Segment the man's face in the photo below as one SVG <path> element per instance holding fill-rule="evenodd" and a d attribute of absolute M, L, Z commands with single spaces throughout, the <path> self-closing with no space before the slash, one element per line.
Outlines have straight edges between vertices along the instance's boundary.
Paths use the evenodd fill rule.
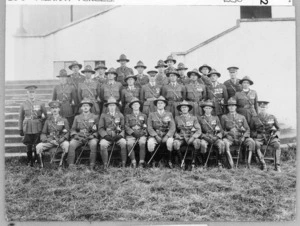
<path fill-rule="evenodd" d="M 135 81 L 134 78 L 130 78 L 126 80 L 128 81 L 127 82 L 128 86 L 133 86 Z"/>
<path fill-rule="evenodd" d="M 170 74 L 170 76 L 169 77 L 171 82 L 176 82 L 177 80 L 177 76 L 174 74 Z"/>
<path fill-rule="evenodd" d="M 97 70 L 98 74 L 101 75 L 105 75 L 105 69 L 101 68 Z"/>
<path fill-rule="evenodd" d="M 164 71 L 165 67 L 163 66 L 161 66 L 157 68 L 159 73 L 165 72 Z"/>
<path fill-rule="evenodd" d="M 236 112 L 236 105 L 228 105 L 228 108 L 229 112 L 233 113 Z"/>
<path fill-rule="evenodd" d="M 121 66 L 126 66 L 127 61 L 123 60 L 121 60 L 120 63 Z"/>
<path fill-rule="evenodd" d="M 195 73 L 192 73 L 190 77 L 191 80 L 193 81 L 197 81 L 198 77 Z"/>
<path fill-rule="evenodd" d="M 116 104 L 109 104 L 108 106 L 109 112 L 115 112 L 116 106 Z"/>
<path fill-rule="evenodd" d="M 209 106 L 206 106 L 203 108 L 205 112 L 205 114 L 210 115 L 213 109 L 213 108 Z"/>
<path fill-rule="evenodd" d="M 210 78 L 212 82 L 216 82 L 218 79 L 218 75 L 214 74 L 213 73 L 210 77 Z"/>
<path fill-rule="evenodd" d="M 138 67 L 136 68 L 138 72 L 138 74 L 143 74 L 144 68 L 145 67 Z"/>
<path fill-rule="evenodd" d="M 242 82 L 242 85 L 243 89 L 248 89 L 250 85 L 249 81 L 246 81 L 246 80 Z"/>
<path fill-rule="evenodd" d="M 58 107 L 54 107 L 50 109 L 50 110 L 53 115 L 55 115 L 59 114 L 60 110 L 60 108 Z"/>
<path fill-rule="evenodd" d="M 157 104 L 157 109 L 159 110 L 163 110 L 165 106 L 166 105 L 164 101 L 158 101 Z"/>
<path fill-rule="evenodd" d="M 90 111 L 91 107 L 89 104 L 83 104 L 81 107 L 82 111 L 86 113 Z"/>
<path fill-rule="evenodd" d="M 178 71 L 178 72 L 182 78 L 183 77 L 185 76 L 185 70 L 183 69 L 179 70 Z"/>
<path fill-rule="evenodd" d="M 78 65 L 74 65 L 72 68 L 72 70 L 74 73 L 78 73 L 80 69 Z"/>
<path fill-rule="evenodd" d="M 188 113 L 189 109 L 188 106 L 181 106 L 181 108 L 180 108 L 182 113 L 184 114 Z"/>
<path fill-rule="evenodd" d="M 87 79 L 91 79 L 92 75 L 92 73 L 90 72 L 85 72 L 84 74 L 86 78 Z"/>
<path fill-rule="evenodd" d="M 232 68 L 233 69 L 229 69 L 230 78 L 232 79 L 236 79 L 237 75 L 237 70 Z"/>
<path fill-rule="evenodd" d="M 134 111 L 138 111 L 140 107 L 140 104 L 138 102 L 134 102 L 136 103 L 132 104 L 132 108 Z"/>
<path fill-rule="evenodd" d="M 258 109 L 259 113 L 266 113 L 268 108 L 268 106 L 264 104 L 260 104 L 262 105 L 259 105 Z"/>
<path fill-rule="evenodd" d="M 59 79 L 61 84 L 66 84 L 67 82 L 67 77 L 60 77 Z"/>
<path fill-rule="evenodd" d="M 114 73 L 108 73 L 108 79 L 110 80 L 114 80 L 116 76 Z"/>
<path fill-rule="evenodd" d="M 170 67 L 174 65 L 174 62 L 172 60 L 168 60 L 167 62 L 167 66 Z"/>
<path fill-rule="evenodd" d="M 149 75 L 149 81 L 151 82 L 155 82 L 156 80 L 156 75 L 153 73 Z"/>
<path fill-rule="evenodd" d="M 202 74 L 207 75 L 209 73 L 209 69 L 207 67 L 203 67 L 201 71 Z"/>
<path fill-rule="evenodd" d="M 27 90 L 27 94 L 29 98 L 34 99 L 35 97 L 35 90 Z"/>

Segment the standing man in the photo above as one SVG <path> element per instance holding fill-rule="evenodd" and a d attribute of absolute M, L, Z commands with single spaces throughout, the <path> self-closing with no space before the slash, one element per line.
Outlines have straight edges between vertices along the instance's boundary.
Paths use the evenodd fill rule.
<path fill-rule="evenodd" d="M 203 114 L 201 106 L 201 101 L 202 103 L 205 99 L 206 101 L 207 94 L 205 85 L 199 83 L 199 78 L 201 78 L 201 76 L 196 68 L 193 70 L 188 72 L 188 76 L 190 80 L 190 83 L 185 86 L 186 88 L 186 100 L 193 106 L 192 111 L 191 113 L 195 116 L 199 116 Z"/>
<path fill-rule="evenodd" d="M 90 150 L 90 170 L 94 170 L 96 160 L 96 156 L 98 140 L 97 125 L 100 117 L 90 112 L 93 105 L 93 102 L 86 98 L 81 101 L 79 106 L 83 112 L 81 114 L 76 116 L 73 124 L 71 130 L 71 136 L 72 138 L 70 142 L 68 158 L 69 169 L 74 169 L 75 153 L 76 149 L 80 147 L 89 146 Z"/>
<path fill-rule="evenodd" d="M 79 84 L 78 93 L 79 100 L 80 102 L 85 98 L 89 99 L 93 104 L 92 108 L 91 109 L 91 113 L 98 115 L 100 115 L 100 107 L 98 104 L 98 95 L 99 95 L 97 91 L 98 85 L 92 78 L 92 74 L 95 74 L 95 72 L 90 65 L 86 65 L 84 70 L 82 70 L 82 72 L 85 76 L 85 78 L 84 82 Z"/>
<path fill-rule="evenodd" d="M 108 109 L 108 113 L 102 113 L 99 122 L 99 133 L 101 138 L 100 145 L 100 152 L 102 160 L 104 165 L 104 169 L 108 168 L 107 167 L 108 161 L 108 150 L 107 150 L 109 146 L 115 143 L 121 148 L 121 152 L 122 166 L 124 168 L 126 164 L 127 159 L 126 140 L 124 139 L 125 135 L 124 125 L 125 123 L 124 117 L 121 113 L 116 111 L 116 106 L 117 108 L 118 103 L 114 97 L 110 97 L 108 101 L 105 104 Z M 113 151 L 115 150 L 110 150 Z"/>
<path fill-rule="evenodd" d="M 21 104 L 19 112 L 19 120 L 18 124 L 20 136 L 24 136 L 22 143 L 26 145 L 27 153 L 27 164 L 32 166 L 35 161 L 36 155 L 36 146 L 40 141 L 40 134 L 42 130 L 43 126 L 43 122 L 47 117 L 47 111 L 44 103 L 37 99 L 36 98 L 35 91 L 38 87 L 34 85 L 31 85 L 24 88 L 27 90 L 27 98 L 25 102 Z"/>
<path fill-rule="evenodd" d="M 146 68 L 147 68 L 142 61 L 138 61 L 136 66 L 134 67 L 138 72 L 137 76 L 136 74 L 137 79 L 135 83 L 135 87 L 136 86 L 140 88 L 142 88 L 142 86 L 148 84 L 149 82 L 149 77 L 145 74 L 143 73 Z"/>
<path fill-rule="evenodd" d="M 62 148 L 63 152 L 62 160 L 63 160 L 63 156 L 68 153 L 69 145 L 69 141 L 70 129 L 68 121 L 66 118 L 60 116 L 60 113 L 59 115 L 61 105 L 59 101 L 51 101 L 49 104 L 50 109 L 52 114 L 45 122 L 40 138 L 41 142 L 36 146 L 37 154 L 40 158 L 40 162 L 42 167 L 43 167 L 42 159 L 42 155 L 43 151 L 51 149 L 52 147 L 56 147 L 60 146 Z"/>
<path fill-rule="evenodd" d="M 107 75 L 106 77 L 105 73 L 107 69 L 107 68 L 104 63 L 99 62 L 101 63 L 98 63 L 94 69 L 96 72 L 95 77 L 92 79 L 95 81 L 97 81 L 100 86 L 98 87 L 100 87 L 104 84 L 106 84 L 107 80 Z"/>
<path fill-rule="evenodd" d="M 129 62 L 129 58 L 128 60 L 125 54 L 121 54 L 118 60 L 116 61 L 120 63 L 120 68 L 119 66 L 116 70 L 117 74 L 117 81 L 119 82 L 124 86 L 126 86 L 127 85 L 125 81 L 124 80 L 127 75 L 134 74 L 133 69 L 126 66 L 127 62 Z"/>
<path fill-rule="evenodd" d="M 212 146 L 217 148 L 217 152 L 216 152 L 218 168 L 221 169 L 222 167 L 222 155 L 224 154 L 225 150 L 225 144 L 223 140 L 222 139 L 223 135 L 222 137 L 223 130 L 220 121 L 218 117 L 211 114 L 214 107 L 214 103 L 210 100 L 206 100 L 202 105 L 204 111 L 204 115 L 202 116 L 198 116 L 199 121 L 202 129 L 201 144 L 201 154 L 203 154 L 207 153 L 207 149 L 208 145 L 212 145 Z M 233 167 L 233 162 L 232 157 L 230 153 L 230 151 L 226 150 L 226 152 L 227 158 L 231 168 Z"/>
<path fill-rule="evenodd" d="M 70 126 L 71 125 L 72 125 L 76 112 L 74 112 L 74 107 L 72 106 L 78 106 L 79 101 L 77 97 L 79 97 L 78 96 L 75 90 L 74 86 L 71 85 L 67 83 L 67 79 L 70 77 L 65 69 L 62 69 L 57 77 L 59 78 L 60 84 L 55 86 L 53 92 L 52 100 L 55 101 L 60 101 L 61 105 L 60 106 L 60 112 L 61 116 L 67 119 Z"/>
<path fill-rule="evenodd" d="M 250 125 L 251 131 L 251 137 L 254 139 L 256 147 L 256 152 L 262 164 L 262 170 L 266 170 L 266 165 L 264 161 L 264 156 L 261 151 L 262 145 L 268 145 L 272 147 L 275 152 L 275 170 L 281 173 L 280 160 L 281 151 L 280 144 L 280 138 L 279 140 L 280 133 L 280 129 L 279 124 L 275 116 L 267 112 L 269 101 L 258 101 L 258 106 L 259 112 L 257 116 L 252 117 Z"/>
<path fill-rule="evenodd" d="M 190 80 L 188 76 L 185 73 L 188 68 L 187 69 L 183 63 L 179 63 L 177 69 L 176 69 L 180 76 L 178 79 L 178 83 L 182 85 L 186 85 L 189 84 Z"/>
<path fill-rule="evenodd" d="M 214 104 L 214 114 L 220 118 L 221 118 L 222 115 L 226 113 L 226 109 L 224 109 L 223 105 L 226 104 L 227 104 L 228 96 L 226 86 L 218 82 L 218 78 L 222 75 L 220 73 L 213 69 L 212 69 L 208 76 L 211 80 L 211 85 L 207 87 L 207 95 L 208 99 L 212 100 Z"/>
<path fill-rule="evenodd" d="M 130 153 L 130 157 L 133 167 L 135 168 L 136 166 L 135 153 L 133 149 L 131 152 L 132 147 L 134 149 L 135 142 L 136 143 L 138 143 L 139 147 L 139 168 L 143 168 L 145 164 L 146 147 L 147 135 L 147 116 L 144 114 L 140 112 L 141 103 L 138 98 L 133 98 L 128 106 L 133 109 L 132 113 L 125 116 L 125 129 L 126 133 L 127 149 L 129 155 Z"/>
<path fill-rule="evenodd" d="M 169 70 L 167 73 L 167 77 L 169 77 L 170 81 L 170 83 L 166 85 L 162 88 L 162 96 L 164 96 L 168 102 L 168 107 L 167 105 L 166 110 L 171 112 L 172 113 L 174 117 L 178 115 L 179 115 L 179 113 L 177 109 L 178 104 L 182 101 L 186 99 L 186 90 L 185 86 L 181 85 L 177 83 L 177 80 L 180 76 L 174 67 L 173 68 L 169 68 Z"/>
<path fill-rule="evenodd" d="M 233 97 L 235 96 L 236 92 L 238 92 L 242 91 L 242 87 L 240 83 L 239 84 L 240 80 L 238 79 L 237 78 L 237 72 L 239 68 L 235 66 L 231 66 L 226 69 L 228 70 L 230 75 L 230 79 L 224 82 L 225 87 L 226 86 L 228 94 L 228 98 Z"/>
<path fill-rule="evenodd" d="M 208 78 L 208 74 L 211 72 L 212 68 L 209 65 L 205 64 L 203 64 L 203 65 L 199 67 L 199 71 L 201 74 L 202 75 L 200 79 L 199 80 L 200 83 L 204 83 L 205 86 L 209 86 L 211 85 L 211 81 L 209 77 Z"/>
<path fill-rule="evenodd" d="M 160 96 L 159 98 L 154 101 L 154 104 L 157 108 L 156 112 L 150 112 L 147 123 L 149 136 L 148 143 L 148 150 L 151 154 L 153 156 L 156 145 L 160 145 L 165 144 L 169 152 L 168 159 L 168 164 L 170 168 L 173 168 L 171 160 L 173 147 L 173 143 L 174 139 L 173 138 L 176 128 L 173 116 L 170 112 L 165 111 L 165 107 L 169 104 L 164 97 Z M 161 160 L 161 155 L 156 155 L 155 157 L 153 166 L 155 166 L 155 162 Z"/>
<path fill-rule="evenodd" d="M 246 147 L 247 150 L 249 154 L 248 155 L 248 161 L 247 165 L 249 169 L 250 168 L 251 158 L 252 158 L 252 154 L 255 150 L 255 144 L 254 140 L 250 137 L 250 129 L 247 122 L 245 116 L 241 115 L 236 112 L 237 102 L 234 98 L 230 98 L 227 105 L 228 107 L 229 113 L 225 115 L 222 116 L 221 121 L 222 128 L 224 129 L 224 139 L 226 153 L 230 152 L 230 147 L 231 145 L 235 145 L 239 146 L 240 145 Z"/>
<path fill-rule="evenodd" d="M 176 116 L 175 118 L 176 130 L 174 144 L 174 150 L 177 151 L 178 157 L 179 155 L 180 162 L 182 162 L 182 154 L 180 149 L 183 144 L 185 144 L 189 146 L 193 145 L 194 148 L 192 152 L 192 171 L 195 167 L 195 161 L 196 153 L 199 151 L 200 147 L 200 140 L 199 138 L 201 134 L 201 128 L 199 123 L 197 117 L 189 114 L 189 111 L 191 111 L 193 107 L 186 101 L 184 101 L 178 105 L 177 108 L 182 114 L 180 116 Z M 182 165 L 183 169 L 184 167 L 184 162 Z"/>
<path fill-rule="evenodd" d="M 242 86 L 243 90 L 235 94 L 235 97 L 237 101 L 237 107 L 238 105 L 237 111 L 238 113 L 243 115 L 246 119 L 248 124 L 250 124 L 251 119 L 253 116 L 257 116 L 258 107 L 257 104 L 257 98 L 258 100 L 257 91 L 249 89 L 250 85 L 253 85 L 253 81 L 247 76 L 244 77 L 239 81 Z"/>
<path fill-rule="evenodd" d="M 156 83 L 161 85 L 162 86 L 163 86 L 169 83 L 169 79 L 167 77 L 165 73 L 165 67 L 166 69 L 167 65 L 166 66 L 163 60 L 159 60 L 156 66 L 155 67 L 158 71 L 158 73 L 156 77 Z"/>
<path fill-rule="evenodd" d="M 164 62 L 167 66 L 167 67 L 164 72 L 166 74 L 170 71 L 168 70 L 173 70 L 175 63 L 176 65 L 176 60 L 174 59 L 172 55 L 169 55 L 165 61 Z"/>
<path fill-rule="evenodd" d="M 149 83 L 143 86 L 141 90 L 140 97 L 141 102 L 142 100 L 143 106 L 143 113 L 147 115 L 148 116 L 150 112 L 152 112 L 156 111 L 156 107 L 154 106 L 153 101 L 157 99 L 161 94 L 162 85 L 156 83 L 156 76 L 158 72 L 154 70 L 151 70 L 147 72 L 149 76 Z"/>
<path fill-rule="evenodd" d="M 114 97 L 119 104 L 121 100 L 121 96 L 122 84 L 119 82 L 115 81 L 115 79 L 118 75 L 115 69 L 114 68 L 110 68 L 106 73 L 107 77 L 107 84 L 105 84 L 101 87 L 100 92 L 100 99 L 105 103 L 108 101 L 109 98 Z M 102 113 L 107 113 L 107 109 L 105 104 L 104 105 L 102 111 Z M 118 108 L 117 110 L 119 111 L 120 109 Z"/>
<path fill-rule="evenodd" d="M 140 98 L 140 88 L 136 87 L 135 86 L 135 82 L 137 79 L 137 77 L 133 75 L 128 75 L 127 77 L 126 75 L 125 81 L 127 84 L 127 88 L 124 88 L 121 93 L 121 100 L 123 107 L 123 112 L 125 116 L 132 113 L 132 109 L 129 106 L 130 103 L 133 98 Z"/>

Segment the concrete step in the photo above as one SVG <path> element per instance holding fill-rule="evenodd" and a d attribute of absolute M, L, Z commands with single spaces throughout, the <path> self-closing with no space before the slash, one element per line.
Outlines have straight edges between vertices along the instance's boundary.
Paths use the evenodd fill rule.
<path fill-rule="evenodd" d="M 5 153 L 26 153 L 26 146 L 22 143 L 5 143 Z"/>
<path fill-rule="evenodd" d="M 5 113 L 5 120 L 9 120 L 14 119 L 18 120 L 19 118 L 19 113 L 17 112 L 13 112 L 15 113 Z M 51 111 L 49 110 L 48 109 L 47 114 L 51 114 Z"/>
<path fill-rule="evenodd" d="M 22 100 L 26 99 L 26 96 L 23 94 L 16 94 L 10 93 L 12 94 L 5 94 L 5 99 L 6 101 L 11 100 Z M 36 94 L 36 99 L 47 99 L 51 100 L 52 99 L 52 95 L 51 93 L 49 94 Z"/>
<path fill-rule="evenodd" d="M 25 97 L 24 99 L 16 100 L 5 100 L 5 106 L 20 106 L 20 104 L 24 102 L 26 99 Z M 48 99 L 41 99 L 39 100 L 45 103 L 45 106 L 48 106 L 48 104 L 52 99 L 52 97 Z"/>
<path fill-rule="evenodd" d="M 5 106 L 5 113 L 14 113 L 19 112 L 20 106 Z"/>
<path fill-rule="evenodd" d="M 39 84 L 35 83 L 29 84 L 5 84 L 5 88 L 6 90 L 15 89 L 21 89 L 25 90 L 25 87 L 29 85 L 35 85 L 39 88 L 37 90 L 49 89 L 53 89 L 55 86 L 59 84 L 58 82 L 56 83 L 49 83 Z"/>
<path fill-rule="evenodd" d="M 13 94 L 17 94 L 17 95 L 19 94 L 28 96 L 27 95 L 27 93 L 25 89 L 6 89 L 5 92 L 6 95 Z M 53 90 L 52 88 L 46 88 L 44 89 L 37 89 L 36 92 L 38 94 L 52 94 Z"/>
<path fill-rule="evenodd" d="M 54 79 L 42 80 L 7 80 L 6 79 L 5 84 L 9 85 L 14 84 L 26 84 L 31 85 L 32 83 L 37 84 L 41 84 L 58 83 L 59 79 L 55 78 Z"/>
<path fill-rule="evenodd" d="M 18 135 L 19 133 L 19 128 L 17 127 L 5 127 L 5 134 L 8 135 Z"/>
<path fill-rule="evenodd" d="M 5 127 L 18 127 L 18 120 L 14 119 L 8 119 L 10 120 L 5 120 Z"/>
<path fill-rule="evenodd" d="M 8 135 L 5 135 L 5 143 L 21 143 L 23 138 L 23 136 L 22 138 L 19 134 L 15 135 L 17 134 L 12 134 Z"/>

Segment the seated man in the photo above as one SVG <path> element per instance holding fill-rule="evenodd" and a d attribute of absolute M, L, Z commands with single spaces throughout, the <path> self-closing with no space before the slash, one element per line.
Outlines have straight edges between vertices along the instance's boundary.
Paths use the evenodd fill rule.
<path fill-rule="evenodd" d="M 154 100 L 154 104 L 157 108 L 156 112 L 150 112 L 147 124 L 148 128 L 148 132 L 150 136 L 148 140 L 148 150 L 151 154 L 151 158 L 153 157 L 155 148 L 158 143 L 160 145 L 165 143 L 169 152 L 168 159 L 168 164 L 170 168 L 173 168 L 171 160 L 173 147 L 173 143 L 174 139 L 173 138 L 175 131 L 175 123 L 173 118 L 172 113 L 165 111 L 165 107 L 168 103 L 164 97 L 160 96 L 157 100 Z M 160 155 L 156 156 L 156 160 L 160 160 Z M 152 166 L 155 166 L 155 160 Z"/>
<path fill-rule="evenodd" d="M 210 100 L 206 100 L 202 105 L 203 111 L 204 111 L 204 115 L 203 116 L 199 116 L 199 121 L 202 129 L 201 144 L 201 153 L 204 154 L 208 151 L 207 150 L 208 145 L 212 145 L 211 148 L 216 146 L 217 150 L 216 154 L 217 158 L 217 162 L 220 170 L 222 166 L 221 160 L 225 150 L 225 145 L 223 140 L 222 139 L 222 133 L 223 131 L 218 117 L 211 114 L 214 107 L 214 103 Z M 233 161 L 230 152 L 226 150 L 227 157 L 231 168 L 233 167 Z M 206 159 L 206 163 L 207 161 L 209 159 Z"/>
<path fill-rule="evenodd" d="M 66 153 L 68 153 L 69 145 L 69 124 L 67 119 L 60 116 L 59 112 L 60 112 L 61 103 L 58 101 L 50 101 L 49 105 L 52 115 L 48 117 L 44 124 L 40 139 L 43 142 L 39 143 L 36 147 L 38 157 L 39 155 L 41 167 L 43 168 L 43 166 L 42 155 L 43 151 L 51 149 L 53 147 L 61 147 L 63 151 L 62 157 L 59 166 L 63 165 L 62 164 L 63 159 Z"/>
<path fill-rule="evenodd" d="M 90 149 L 90 169 L 93 170 L 95 165 L 97 148 L 98 140 L 97 125 L 99 120 L 98 116 L 90 112 L 93 105 L 93 102 L 88 99 L 83 99 L 79 106 L 81 109 L 82 113 L 76 116 L 73 123 L 71 130 L 71 135 L 72 139 L 70 142 L 68 157 L 68 163 L 70 169 L 74 169 L 75 154 L 75 150 L 79 147 L 83 148 L 88 145 Z"/>
<path fill-rule="evenodd" d="M 266 169 L 266 165 L 264 161 L 264 156 L 261 152 L 261 146 L 265 144 L 271 146 L 275 151 L 275 170 L 281 173 L 280 162 L 280 158 L 281 152 L 279 135 L 280 137 L 280 130 L 278 122 L 274 115 L 268 114 L 267 109 L 269 102 L 265 101 L 258 101 L 258 110 L 259 112 L 257 116 L 252 117 L 250 124 L 251 132 L 251 137 L 254 139 L 256 147 L 256 151 L 259 158 L 262 163 L 262 169 L 264 170 Z"/>
<path fill-rule="evenodd" d="M 232 98 L 230 98 L 227 105 L 228 107 L 229 113 L 225 115 L 222 116 L 221 121 L 222 128 L 224 129 L 224 136 L 225 148 L 226 152 L 230 152 L 230 146 L 233 145 L 239 145 L 240 147 L 245 146 L 249 153 L 247 166 L 250 168 L 250 165 L 253 151 L 255 151 L 255 144 L 254 140 L 250 137 L 250 129 L 247 122 L 245 116 L 241 115 L 236 112 L 237 104 L 236 99 Z"/>
<path fill-rule="evenodd" d="M 135 168 L 136 166 L 135 153 L 133 149 L 136 142 L 137 144 L 138 141 L 139 147 L 139 167 L 144 167 L 145 161 L 146 148 L 147 132 L 147 126 L 146 124 L 147 120 L 147 116 L 144 114 L 140 112 L 141 103 L 138 98 L 133 98 L 130 103 L 129 106 L 133 111 L 132 113 L 125 116 L 125 126 L 127 145 L 127 149 L 129 153 L 133 167 Z"/>
<path fill-rule="evenodd" d="M 195 167 L 195 152 L 199 150 L 200 148 L 200 141 L 199 137 L 201 134 L 201 128 L 199 123 L 197 117 L 190 114 L 189 113 L 192 109 L 193 107 L 188 102 L 184 101 L 177 106 L 177 110 L 183 113 L 179 116 L 175 117 L 176 130 L 174 144 L 174 150 L 176 150 L 179 157 L 181 163 L 181 167 L 184 168 L 184 159 L 182 159 L 182 156 L 180 148 L 183 144 L 189 145 L 193 145 L 194 147 L 193 151 L 192 152 L 192 171 Z"/>
<path fill-rule="evenodd" d="M 102 160 L 104 165 L 104 169 L 107 169 L 108 165 L 108 147 L 112 144 L 116 144 L 121 147 L 121 151 L 122 167 L 124 168 L 126 164 L 127 156 L 126 144 L 124 126 L 124 118 L 123 114 L 115 110 L 118 104 L 117 101 L 114 97 L 110 97 L 105 105 L 108 109 L 108 113 L 103 112 L 100 118 L 99 123 L 99 133 L 101 138 L 100 145 L 100 152 Z"/>

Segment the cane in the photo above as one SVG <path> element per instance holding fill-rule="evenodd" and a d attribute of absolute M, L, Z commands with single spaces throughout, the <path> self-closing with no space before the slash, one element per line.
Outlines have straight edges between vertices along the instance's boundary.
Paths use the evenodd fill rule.
<path fill-rule="evenodd" d="M 240 151 L 242 144 L 242 142 L 241 142 L 238 149 L 238 153 L 237 158 L 236 167 L 235 168 L 239 167 L 238 166 L 239 159 Z"/>
<path fill-rule="evenodd" d="M 84 146 L 83 146 L 79 155 L 75 163 L 75 165 L 77 165 L 79 161 L 84 150 L 84 149 L 88 143 L 88 142 L 87 140 Z"/>
<path fill-rule="evenodd" d="M 265 156 L 267 150 L 271 140 L 273 137 L 274 133 L 272 132 L 268 141 L 265 149 L 264 152 L 263 156 Z"/>
<path fill-rule="evenodd" d="M 114 142 L 112 148 L 109 158 L 107 165 L 108 168 L 110 163 L 110 162 L 112 155 L 112 154 L 114 150 L 115 144 L 117 142 Z"/>
<path fill-rule="evenodd" d="M 204 168 L 208 167 L 207 166 L 208 161 L 210 156 L 211 151 L 214 144 L 215 143 L 212 143 L 210 148 L 209 151 L 206 161 L 204 165 Z"/>
<path fill-rule="evenodd" d="M 136 140 L 128 155 L 128 158 L 131 154 L 131 153 L 133 150 L 135 146 L 139 140 L 141 138 L 136 139 Z"/>
<path fill-rule="evenodd" d="M 160 144 L 159 144 L 154 153 L 150 159 L 147 164 L 151 164 L 150 163 L 158 150 L 160 146 Z"/>
<path fill-rule="evenodd" d="M 183 167 L 185 160 L 188 150 L 189 145 L 187 145 L 187 146 L 184 157 L 182 160 L 181 165 L 181 169 Z M 180 151 L 180 150 L 179 149 L 179 151 Z"/>

